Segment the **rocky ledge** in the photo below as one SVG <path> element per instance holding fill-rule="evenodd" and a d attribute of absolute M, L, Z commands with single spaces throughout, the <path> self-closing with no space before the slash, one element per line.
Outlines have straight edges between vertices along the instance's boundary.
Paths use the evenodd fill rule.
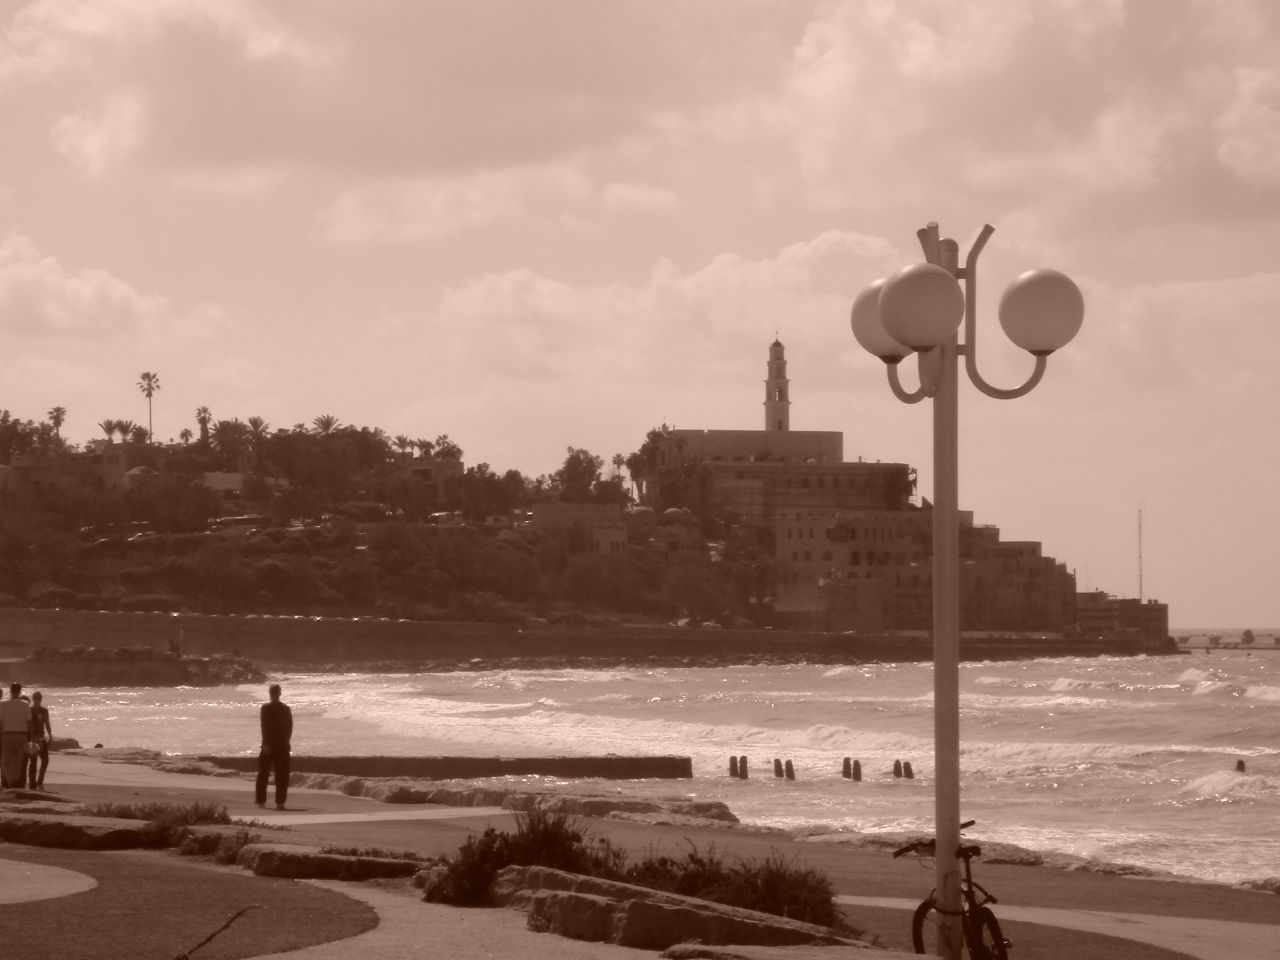
<path fill-rule="evenodd" d="M 146 647 L 101 648 L 95 647 L 74 647 L 70 648 L 40 648 L 20 664 L 21 679 L 27 686 L 209 686 L 264 682 L 267 676 L 246 658 L 229 655 L 216 655 L 212 657 L 185 657 L 169 651 Z"/>

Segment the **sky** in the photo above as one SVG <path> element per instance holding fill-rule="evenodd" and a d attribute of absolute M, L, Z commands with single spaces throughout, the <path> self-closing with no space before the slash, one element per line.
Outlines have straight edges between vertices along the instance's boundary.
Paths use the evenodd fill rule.
<path fill-rule="evenodd" d="M 610 458 L 637 450 L 650 427 L 761 429 L 768 343 L 781 339 L 790 368 L 793 429 L 843 431 L 846 458 L 912 463 L 927 497 L 932 486 L 930 405 L 902 405 L 849 331 L 849 304 L 865 285 L 922 258 L 914 231 L 933 220 L 966 251 L 984 222 L 996 228 L 978 263 L 979 369 L 999 387 L 1021 384 L 1032 361 L 1003 337 L 995 310 L 1001 290 L 1024 270 L 1048 265 L 1072 276 L 1086 297 L 1085 325 L 1030 395 L 1002 402 L 961 383 L 960 505 L 1010 539 L 1039 541 L 1089 589 L 1163 600 L 1174 626 L 1280 627 L 1275 480 L 1280 470 L 1280 7 L 1271 0 L 853 0 L 849 1 L 675 0 L 307 0 L 0 0 L 0 408 L 37 422 L 62 405 L 69 440 L 100 438 L 102 419 L 147 420 L 139 373 L 159 374 L 153 417 L 158 441 L 195 428 L 196 407 L 285 429 L 323 415 L 416 438 L 449 434 L 470 463 L 534 475 L 556 471 L 571 446 Z"/>

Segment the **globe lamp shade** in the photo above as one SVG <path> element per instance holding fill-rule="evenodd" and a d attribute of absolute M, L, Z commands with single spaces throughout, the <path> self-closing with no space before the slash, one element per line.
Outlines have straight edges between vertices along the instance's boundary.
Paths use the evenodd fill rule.
<path fill-rule="evenodd" d="M 862 347 L 888 364 L 895 364 L 912 352 L 910 348 L 895 340 L 889 335 L 880 319 L 878 303 L 885 280 L 880 279 L 873 282 L 858 294 L 853 303 L 851 314 L 851 326 L 855 338 Z"/>
<path fill-rule="evenodd" d="M 1064 274 L 1052 269 L 1042 268 L 1024 272 L 1007 287 L 1000 300 L 998 314 L 1002 328 L 1013 343 L 1034 355 L 1046 356 L 1070 342 L 1078 332 L 1082 324 L 1084 312 L 1083 296 L 1076 284 Z"/>
<path fill-rule="evenodd" d="M 879 297 L 879 316 L 890 337 L 917 351 L 928 350 L 945 342 L 956 333 L 964 314 L 965 307 L 964 294 L 953 275 L 943 267 L 928 263 L 916 263 L 901 270 L 886 281 Z"/>

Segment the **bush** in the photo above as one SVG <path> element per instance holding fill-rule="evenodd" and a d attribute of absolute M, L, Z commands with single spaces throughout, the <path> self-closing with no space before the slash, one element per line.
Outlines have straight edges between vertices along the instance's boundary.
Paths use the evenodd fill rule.
<path fill-rule="evenodd" d="M 628 866 L 626 855 L 603 838 L 593 841 L 583 824 L 563 814 L 536 809 L 517 813 L 514 835 L 488 828 L 481 835 L 469 837 L 454 857 L 446 861 L 446 876 L 430 894 L 433 900 L 460 905 L 484 905 L 490 903 L 490 887 L 497 872 L 509 865 L 536 865 L 608 879 L 767 913 L 828 927 L 843 925 L 829 878 L 811 868 L 799 867 L 775 851 L 762 861 L 740 860 L 728 865 L 713 847 L 702 853 L 691 841 L 683 857 L 652 856 Z"/>
<path fill-rule="evenodd" d="M 597 876 L 616 877 L 625 856 L 604 841 L 589 845 L 587 828 L 565 814 L 534 809 L 516 813 L 516 832 L 512 834 L 488 828 L 480 835 L 468 837 L 453 859 L 447 860 L 447 874 L 434 898 L 442 902 L 460 905 L 482 905 L 490 902 L 490 886 L 497 872 L 510 865 L 536 865 Z"/>

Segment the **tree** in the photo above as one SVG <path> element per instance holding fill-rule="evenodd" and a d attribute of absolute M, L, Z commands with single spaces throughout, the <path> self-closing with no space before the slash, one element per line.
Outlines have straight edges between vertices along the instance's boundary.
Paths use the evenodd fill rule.
<path fill-rule="evenodd" d="M 148 429 L 140 425 L 133 425 L 130 430 L 129 437 L 130 442 L 138 444 L 144 444 L 148 443 L 149 437 Z"/>
<path fill-rule="evenodd" d="M 313 424 L 317 433 L 322 436 L 329 436 L 339 425 L 339 421 L 337 417 L 331 414 L 323 414 L 313 419 Z"/>
<path fill-rule="evenodd" d="M 60 428 L 65 421 L 67 413 L 66 409 L 61 406 L 55 406 L 49 410 L 47 416 L 50 423 L 53 427 L 57 440 L 61 443 Z"/>
<path fill-rule="evenodd" d="M 593 501 L 595 485 L 599 481 L 603 464 L 602 458 L 584 449 L 569 447 L 563 465 L 552 477 L 559 489 L 559 499 L 563 502 L 584 503 Z"/>
<path fill-rule="evenodd" d="M 463 460 L 463 450 L 449 438 L 447 434 L 442 434 L 436 438 L 432 445 L 434 458 L 443 461 L 457 462 Z"/>
<path fill-rule="evenodd" d="M 160 389 L 160 381 L 158 375 L 152 372 L 143 372 L 138 383 L 139 388 L 148 401 L 148 419 L 147 438 L 149 442 L 154 442 L 154 438 L 152 422 L 152 400 L 154 393 Z"/>
<path fill-rule="evenodd" d="M 205 447 L 209 447 L 210 439 L 209 428 L 213 418 L 210 409 L 206 406 L 199 406 L 196 411 L 195 416 L 200 429 L 200 444 Z"/>
<path fill-rule="evenodd" d="M 400 452 L 402 459 L 409 449 L 414 446 L 414 441 L 404 434 L 399 434 L 392 439 L 395 446 Z"/>
<path fill-rule="evenodd" d="M 118 422 L 114 419 L 104 419 L 98 423 L 99 428 L 103 430 L 107 437 L 109 442 L 113 440 L 117 427 Z"/>
<path fill-rule="evenodd" d="M 120 434 L 122 443 L 130 441 L 137 425 L 133 421 L 125 419 L 115 420 L 116 429 Z"/>
<path fill-rule="evenodd" d="M 179 436 L 183 443 L 185 445 L 189 444 L 193 437 L 193 432 L 188 428 L 183 428 L 180 432 Z"/>

